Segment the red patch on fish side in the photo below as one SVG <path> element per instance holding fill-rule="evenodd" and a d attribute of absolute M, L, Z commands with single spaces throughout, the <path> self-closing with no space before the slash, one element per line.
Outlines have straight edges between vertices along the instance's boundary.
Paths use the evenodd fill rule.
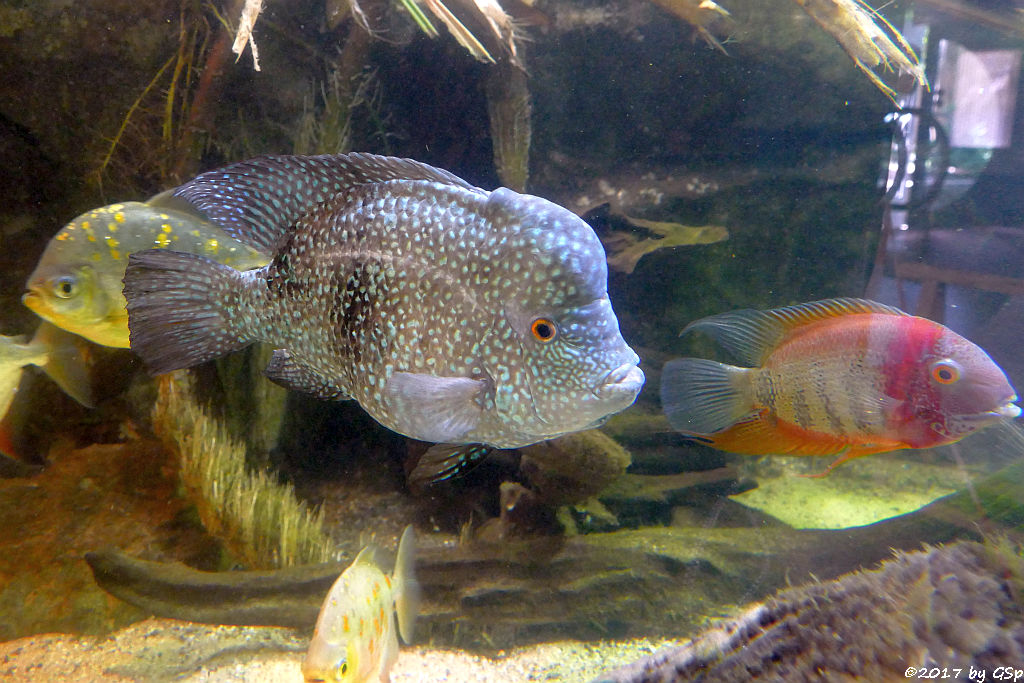
<path fill-rule="evenodd" d="M 898 400 L 895 409 L 887 417 L 887 430 L 889 434 L 906 442 L 911 447 L 918 448 L 941 444 L 948 440 L 932 427 L 934 423 L 941 430 L 945 428 L 946 416 L 941 409 L 941 397 L 929 380 L 923 366 L 929 361 L 944 330 L 939 324 L 922 318 L 908 317 L 899 320 L 899 334 L 895 335 L 886 350 L 883 374 L 885 380 L 884 391 L 887 396 Z"/>

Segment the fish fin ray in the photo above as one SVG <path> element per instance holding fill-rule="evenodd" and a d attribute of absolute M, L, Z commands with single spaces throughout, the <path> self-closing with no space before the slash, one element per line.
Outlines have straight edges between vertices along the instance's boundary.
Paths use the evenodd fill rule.
<path fill-rule="evenodd" d="M 433 446 L 427 450 L 407 477 L 410 488 L 417 489 L 448 479 L 461 477 L 481 463 L 495 449 L 481 444 L 451 444 L 441 443 Z"/>
<path fill-rule="evenodd" d="M 426 180 L 483 192 L 452 173 L 413 160 L 358 153 L 319 156 L 267 155 L 235 163 L 200 175 L 176 189 L 173 196 L 185 200 L 236 239 L 264 253 L 272 254 L 295 222 L 316 206 L 357 185 L 400 180 Z"/>
<path fill-rule="evenodd" d="M 849 441 L 842 438 L 801 429 L 797 426 L 783 423 L 769 416 L 763 409 L 719 433 L 704 435 L 713 447 L 730 452 L 751 455 L 804 455 L 813 456 L 835 454 L 849 447 Z"/>
<path fill-rule="evenodd" d="M 384 388 L 384 394 L 394 413 L 403 416 L 403 423 L 408 425 L 410 435 L 417 439 L 439 443 L 454 442 L 477 426 L 483 412 L 476 399 L 486 388 L 486 380 L 463 377 L 442 377 L 420 373 L 394 372 L 388 379 Z"/>
<path fill-rule="evenodd" d="M 91 383 L 89 355 L 86 340 L 45 321 L 40 324 L 32 340 L 32 344 L 44 344 L 47 348 L 46 361 L 40 367 L 66 394 L 85 407 L 94 408 L 95 404 Z"/>
<path fill-rule="evenodd" d="M 198 255 L 164 250 L 147 250 L 130 255 L 124 279 L 124 293 L 127 303 L 131 350 L 142 358 L 153 375 L 193 366 L 247 346 L 254 341 L 249 332 L 236 325 L 223 299 L 228 292 L 246 287 L 242 273 Z"/>
<path fill-rule="evenodd" d="M 752 408 L 751 385 L 749 378 L 751 370 L 728 365 L 705 359 L 682 358 L 669 361 L 663 368 L 661 379 L 661 398 L 663 409 L 671 425 L 677 430 L 698 434 L 710 434 L 727 428 L 749 414 Z"/>
<path fill-rule="evenodd" d="M 707 333 L 737 358 L 743 365 L 754 367 L 762 365 L 765 359 L 789 333 L 800 327 L 827 319 L 851 314 L 880 313 L 905 316 L 909 315 L 897 308 L 865 299 L 849 298 L 834 298 L 763 311 L 752 309 L 742 309 L 708 317 L 692 322 L 684 328 L 681 335 L 695 330 Z"/>
<path fill-rule="evenodd" d="M 713 447 L 730 452 L 751 455 L 825 456 L 846 453 L 837 463 L 851 458 L 894 450 L 907 447 L 902 442 L 880 438 L 869 442 L 855 441 L 848 437 L 837 436 L 803 429 L 798 426 L 775 419 L 763 409 L 722 432 L 705 436 Z"/>
<path fill-rule="evenodd" d="M 847 461 L 865 456 L 907 448 L 911 446 L 905 443 L 892 441 L 886 441 L 880 443 L 860 444 L 852 446 L 839 453 L 839 457 L 832 462 L 826 469 L 818 473 L 798 475 L 804 478 L 822 478 L 828 475 L 836 468 Z"/>
<path fill-rule="evenodd" d="M 404 643 L 411 644 L 414 638 L 415 622 L 419 609 L 421 597 L 421 591 L 415 576 L 415 537 L 412 526 L 408 525 L 404 529 L 398 546 L 393 575 L 393 582 L 395 586 L 395 603 L 399 632 Z"/>
<path fill-rule="evenodd" d="M 276 349 L 264 371 L 265 375 L 272 381 L 288 389 L 310 394 L 322 400 L 346 400 L 351 398 L 347 391 L 332 384 L 303 362 L 291 355 L 287 349 Z"/>

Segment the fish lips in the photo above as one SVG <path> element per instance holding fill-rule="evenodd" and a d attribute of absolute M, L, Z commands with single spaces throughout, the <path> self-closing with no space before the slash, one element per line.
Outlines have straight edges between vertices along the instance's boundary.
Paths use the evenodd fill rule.
<path fill-rule="evenodd" d="M 645 382 L 645 375 L 636 362 L 622 364 L 607 374 L 600 385 L 593 392 L 599 400 L 622 400 L 627 406 L 633 402 Z"/>
<path fill-rule="evenodd" d="M 1022 409 L 1014 403 L 1018 398 L 1015 394 L 1002 405 L 996 409 L 987 414 L 997 418 L 1014 419 L 1021 415 Z"/>
<path fill-rule="evenodd" d="M 51 316 L 45 298 L 40 291 L 39 286 L 33 285 L 22 296 L 22 303 L 39 316 L 45 319 L 49 320 Z"/>
<path fill-rule="evenodd" d="M 983 426 L 1002 419 L 1013 419 L 1021 415 L 1022 409 L 1014 403 L 1019 398 L 1015 395 L 1012 395 L 994 409 L 969 415 L 962 415 L 959 419 L 967 423 L 972 424 L 975 428 Z"/>

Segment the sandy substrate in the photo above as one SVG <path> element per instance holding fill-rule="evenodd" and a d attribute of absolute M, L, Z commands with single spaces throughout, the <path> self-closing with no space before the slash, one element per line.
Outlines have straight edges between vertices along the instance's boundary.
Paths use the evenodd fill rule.
<path fill-rule="evenodd" d="M 14 681 L 153 681 L 168 680 L 204 682 L 265 681 L 301 683 L 300 665 L 307 641 L 288 629 L 211 626 L 151 618 L 104 637 L 47 634 L 0 643 L 0 679 Z M 572 642 L 549 643 L 503 653 L 493 658 L 423 647 L 403 648 L 390 676 L 393 683 L 426 683 L 436 681 L 457 681 L 461 683 L 504 683 L 518 681 L 582 682 L 591 680 L 601 673 L 660 649 L 669 643 L 639 640 L 635 641 L 586 643 Z"/>

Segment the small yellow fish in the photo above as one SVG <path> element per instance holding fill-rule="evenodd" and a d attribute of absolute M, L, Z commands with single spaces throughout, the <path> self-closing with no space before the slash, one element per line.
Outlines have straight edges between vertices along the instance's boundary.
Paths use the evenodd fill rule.
<path fill-rule="evenodd" d="M 407 526 L 400 539 L 393 575 L 389 578 L 379 568 L 374 558 L 375 550 L 372 546 L 365 547 L 333 585 L 321 608 L 309 650 L 301 668 L 306 682 L 357 683 L 389 680 L 389 672 L 398 655 L 398 630 L 406 643 L 410 643 L 419 599 L 419 589 L 414 577 L 414 534 L 411 526 Z M 398 627 L 396 632 L 395 617 L 396 611 Z"/>
<path fill-rule="evenodd" d="M 84 213 L 65 226 L 50 242 L 28 281 L 23 303 L 41 317 L 57 326 L 105 346 L 129 348 L 129 334 L 122 281 L 130 253 L 150 248 L 166 248 L 203 255 L 241 270 L 264 265 L 269 259 L 257 251 L 234 240 L 187 203 L 164 192 L 143 203 L 133 202 L 114 204 Z"/>

